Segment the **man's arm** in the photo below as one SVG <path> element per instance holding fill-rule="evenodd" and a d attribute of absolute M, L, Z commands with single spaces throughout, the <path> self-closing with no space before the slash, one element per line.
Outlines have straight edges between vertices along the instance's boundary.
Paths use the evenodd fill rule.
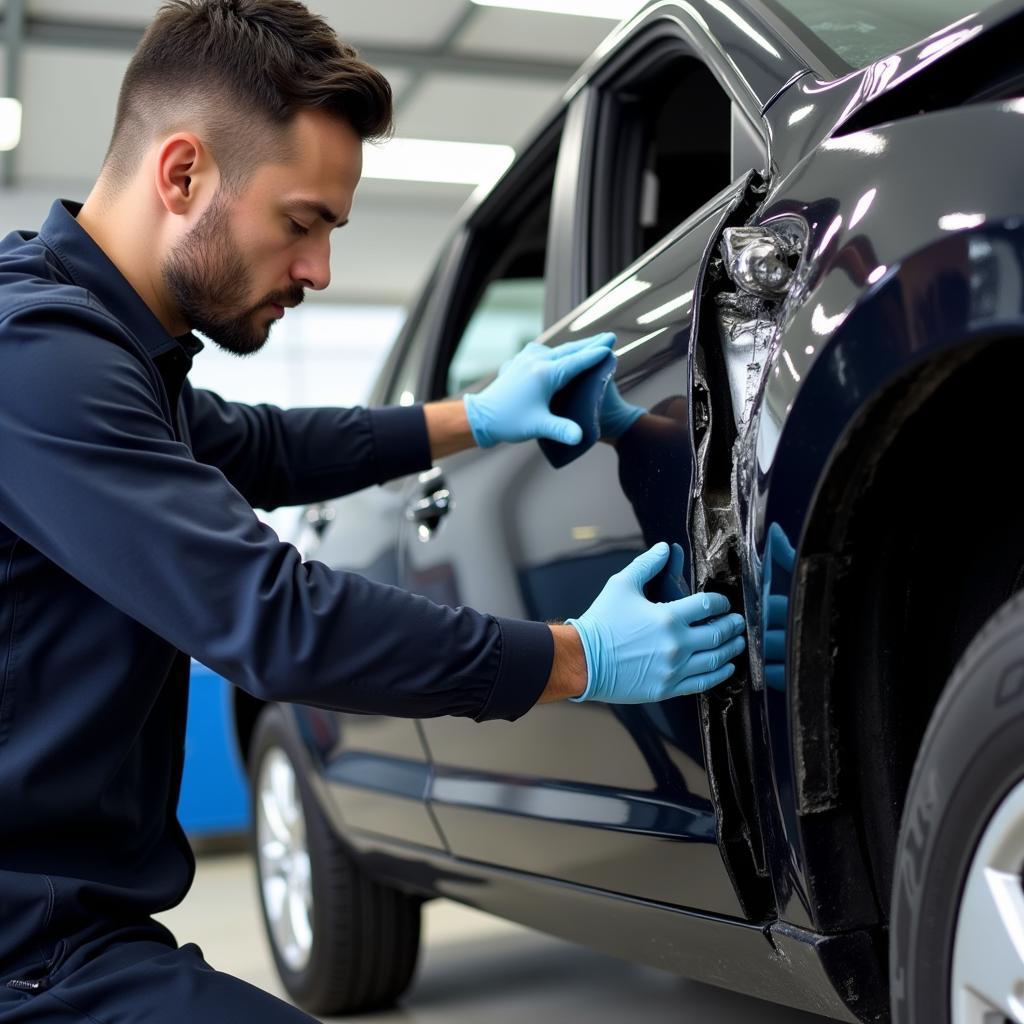
<path fill-rule="evenodd" d="M 575 444 L 581 432 L 577 423 L 552 415 L 548 405 L 556 390 L 606 356 L 614 336 L 603 335 L 551 348 L 533 343 L 520 352 L 483 391 L 457 399 L 407 407 L 290 409 L 229 402 L 212 393 L 186 385 L 182 393 L 182 407 L 190 428 L 192 447 L 198 459 L 219 468 L 254 507 L 267 509 L 327 500 L 429 467 L 432 460 L 473 447 L 547 436 Z"/>
<path fill-rule="evenodd" d="M 266 509 L 324 501 L 430 467 L 432 456 L 423 406 L 379 408 L 307 408 L 284 410 L 271 405 L 250 405 L 228 401 L 213 393 L 185 383 L 181 404 L 191 437 L 191 446 L 197 459 L 218 468 L 253 507 Z"/>
<path fill-rule="evenodd" d="M 118 329 L 85 308 L 21 311 L 0 325 L 0 521 L 106 602 L 257 696 L 346 710 L 411 717 L 446 715 L 514 720 L 535 705 L 551 674 L 554 643 L 549 626 L 444 607 L 403 591 L 302 559 L 294 547 L 281 543 L 218 469 L 198 461 L 174 436 L 161 408 L 157 385 L 140 360 L 105 337 Z"/>

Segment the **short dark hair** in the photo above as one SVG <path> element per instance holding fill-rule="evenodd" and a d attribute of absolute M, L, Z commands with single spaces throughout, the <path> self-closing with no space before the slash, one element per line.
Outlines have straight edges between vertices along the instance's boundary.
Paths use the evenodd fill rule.
<path fill-rule="evenodd" d="M 286 127 L 300 110 L 320 109 L 348 123 L 362 140 L 385 139 L 392 131 L 393 105 L 391 87 L 382 74 L 361 59 L 355 49 L 341 42 L 327 23 L 296 0 L 166 0 L 142 39 L 123 78 L 112 137 L 102 172 L 115 192 L 132 178 L 145 151 L 158 134 L 199 121 L 226 184 L 239 185 L 259 165 L 286 153 Z"/>

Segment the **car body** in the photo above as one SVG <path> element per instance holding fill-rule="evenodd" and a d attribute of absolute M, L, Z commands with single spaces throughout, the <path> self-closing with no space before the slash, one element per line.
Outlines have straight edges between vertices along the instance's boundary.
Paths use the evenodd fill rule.
<path fill-rule="evenodd" d="M 369 876 L 404 891 L 452 898 L 602 950 L 841 1020 L 881 1020 L 889 1014 L 887 938 L 901 811 L 920 741 L 954 663 L 982 623 L 1020 585 L 1024 546 L 998 487 L 1011 466 L 1024 333 L 1024 115 L 1020 3 L 998 4 L 879 54 L 854 69 L 773 3 L 654 0 L 611 35 L 568 88 L 564 100 L 501 181 L 463 216 L 382 372 L 372 403 L 428 401 L 480 386 L 522 342 L 538 334 L 550 345 L 608 330 L 617 334 L 619 393 L 648 413 L 614 445 L 602 443 L 556 472 L 533 444 L 457 453 L 427 472 L 311 510 L 317 560 L 454 605 L 546 621 L 582 613 L 611 574 L 660 539 L 683 545 L 690 588 L 724 591 L 748 621 L 749 650 L 732 681 L 708 693 L 640 707 L 560 703 L 535 708 L 515 724 L 357 716 L 295 706 L 287 711 L 302 752 L 301 771 L 331 827 Z M 244 750 L 261 707 L 239 692 L 235 720 Z"/>

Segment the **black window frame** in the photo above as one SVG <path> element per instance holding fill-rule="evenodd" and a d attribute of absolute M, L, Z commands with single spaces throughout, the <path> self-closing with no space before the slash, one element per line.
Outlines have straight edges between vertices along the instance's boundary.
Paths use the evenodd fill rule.
<path fill-rule="evenodd" d="M 413 349 L 414 342 L 421 328 L 427 328 L 426 310 L 440 282 L 443 258 L 435 263 L 426 282 L 420 289 L 401 329 L 386 357 L 370 395 L 370 405 L 397 404 L 398 398 L 395 394 L 395 389 L 410 359 L 415 358 L 416 354 Z"/>
<path fill-rule="evenodd" d="M 451 286 L 442 310 L 429 359 L 423 393 L 428 401 L 450 397 L 447 392 L 448 370 L 458 344 L 490 281 L 490 271 L 501 256 L 494 254 L 493 243 L 488 240 L 502 224 L 515 223 L 524 212 L 533 209 L 539 197 L 548 191 L 550 204 L 545 252 L 545 279 L 551 274 L 553 245 L 552 238 L 556 200 L 558 160 L 563 140 L 566 118 L 564 110 L 544 130 L 529 149 L 518 158 L 505 176 L 468 219 L 459 243 L 460 257 L 451 274 Z M 551 304 L 545 302 L 544 327 L 550 327 Z"/>
<path fill-rule="evenodd" d="M 684 60 L 698 63 L 709 73 L 729 101 L 731 125 L 730 182 L 723 182 L 723 188 L 736 181 L 741 173 L 733 164 L 739 118 L 757 137 L 759 151 L 768 167 L 768 135 L 755 94 L 737 86 L 711 53 L 699 50 L 679 20 L 666 18 L 645 24 L 592 80 L 595 111 L 590 143 L 591 176 L 587 208 L 587 247 L 586 288 L 592 295 L 623 274 L 627 268 L 660 246 L 713 197 L 706 197 L 690 214 L 644 250 L 624 256 L 628 227 L 625 212 L 615 201 L 624 175 L 639 179 L 640 160 L 629 160 L 618 134 L 620 96 L 657 76 L 667 66 Z M 642 182 L 633 181 L 637 196 Z"/>

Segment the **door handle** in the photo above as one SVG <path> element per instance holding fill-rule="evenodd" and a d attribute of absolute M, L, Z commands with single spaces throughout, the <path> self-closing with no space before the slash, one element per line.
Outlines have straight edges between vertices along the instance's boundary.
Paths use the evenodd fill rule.
<path fill-rule="evenodd" d="M 303 513 L 303 520 L 314 532 L 319 539 L 335 517 L 335 508 L 331 505 L 324 502 L 306 507 Z"/>
<path fill-rule="evenodd" d="M 406 520 L 431 529 L 436 527 L 441 518 L 449 512 L 451 507 L 451 494 L 447 488 L 442 488 L 412 503 L 406 510 Z"/>

